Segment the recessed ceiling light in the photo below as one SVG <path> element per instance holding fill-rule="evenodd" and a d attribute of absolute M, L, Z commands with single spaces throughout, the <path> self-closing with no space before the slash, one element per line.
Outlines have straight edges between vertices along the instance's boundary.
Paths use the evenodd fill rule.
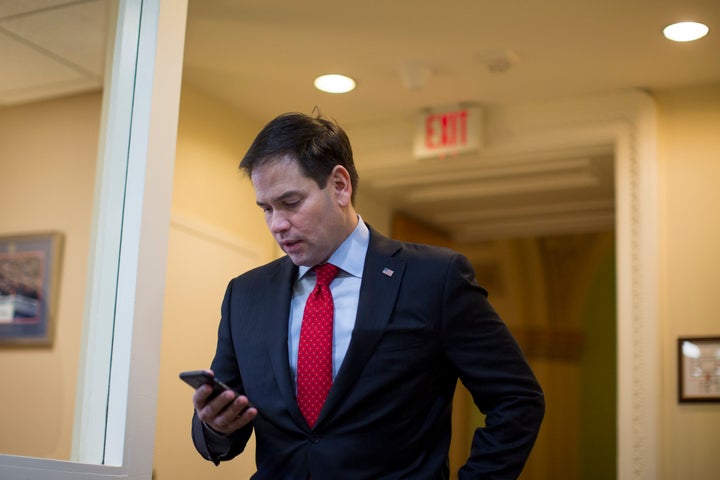
<path fill-rule="evenodd" d="M 343 75 L 335 74 L 330 74 L 317 77 L 314 81 L 314 86 L 319 90 L 330 93 L 346 93 L 354 89 L 356 85 L 355 81 L 351 78 Z"/>
<path fill-rule="evenodd" d="M 678 23 L 672 24 L 664 28 L 663 33 L 666 38 L 678 42 L 687 42 L 696 40 L 703 37 L 708 33 L 709 29 L 707 26 L 701 23 L 693 22 L 682 22 Z"/>

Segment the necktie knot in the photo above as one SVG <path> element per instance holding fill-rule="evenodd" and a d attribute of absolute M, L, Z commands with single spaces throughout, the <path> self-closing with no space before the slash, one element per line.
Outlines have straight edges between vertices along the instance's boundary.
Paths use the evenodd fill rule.
<path fill-rule="evenodd" d="M 319 286 L 328 286 L 332 281 L 337 274 L 339 270 L 335 265 L 328 263 L 317 265 L 314 269 L 317 277 L 316 284 Z"/>

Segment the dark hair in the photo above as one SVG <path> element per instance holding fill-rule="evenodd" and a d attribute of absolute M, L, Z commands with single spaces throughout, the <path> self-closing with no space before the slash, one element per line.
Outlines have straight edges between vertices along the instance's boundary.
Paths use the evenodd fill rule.
<path fill-rule="evenodd" d="M 315 117 L 300 113 L 285 113 L 270 121 L 258 134 L 242 160 L 239 166 L 248 176 L 252 175 L 253 170 L 267 163 L 284 157 L 288 157 L 297 161 L 303 174 L 317 183 L 320 188 L 324 188 L 329 176 L 336 165 L 341 165 L 349 172 L 352 189 L 352 202 L 354 203 L 359 178 L 354 163 L 350 142 L 346 134 L 336 122 L 323 118 L 319 115 Z"/>

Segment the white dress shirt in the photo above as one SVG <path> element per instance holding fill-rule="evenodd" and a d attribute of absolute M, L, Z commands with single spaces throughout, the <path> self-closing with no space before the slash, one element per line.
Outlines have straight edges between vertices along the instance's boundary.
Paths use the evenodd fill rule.
<path fill-rule="evenodd" d="M 333 341 L 333 379 L 335 378 L 347 351 L 355 323 L 359 300 L 359 294 L 365 259 L 369 243 L 369 229 L 358 215 L 358 223 L 355 229 L 330 257 L 328 261 L 340 269 L 337 275 L 330 285 L 334 306 Z M 288 344 L 290 367 L 294 382 L 297 375 L 297 359 L 300 333 L 305 303 L 316 282 L 316 275 L 310 267 L 301 266 L 293 290 L 290 308 Z"/>

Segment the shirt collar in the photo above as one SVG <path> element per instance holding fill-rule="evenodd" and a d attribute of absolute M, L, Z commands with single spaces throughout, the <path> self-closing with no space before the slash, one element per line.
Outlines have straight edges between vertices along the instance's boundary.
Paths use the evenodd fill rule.
<path fill-rule="evenodd" d="M 361 278 L 369 242 L 369 229 L 358 214 L 358 221 L 357 225 L 353 231 L 341 244 L 330 257 L 328 261 L 350 275 Z M 303 277 L 311 267 L 304 266 L 300 266 L 298 270 L 298 279 Z"/>

